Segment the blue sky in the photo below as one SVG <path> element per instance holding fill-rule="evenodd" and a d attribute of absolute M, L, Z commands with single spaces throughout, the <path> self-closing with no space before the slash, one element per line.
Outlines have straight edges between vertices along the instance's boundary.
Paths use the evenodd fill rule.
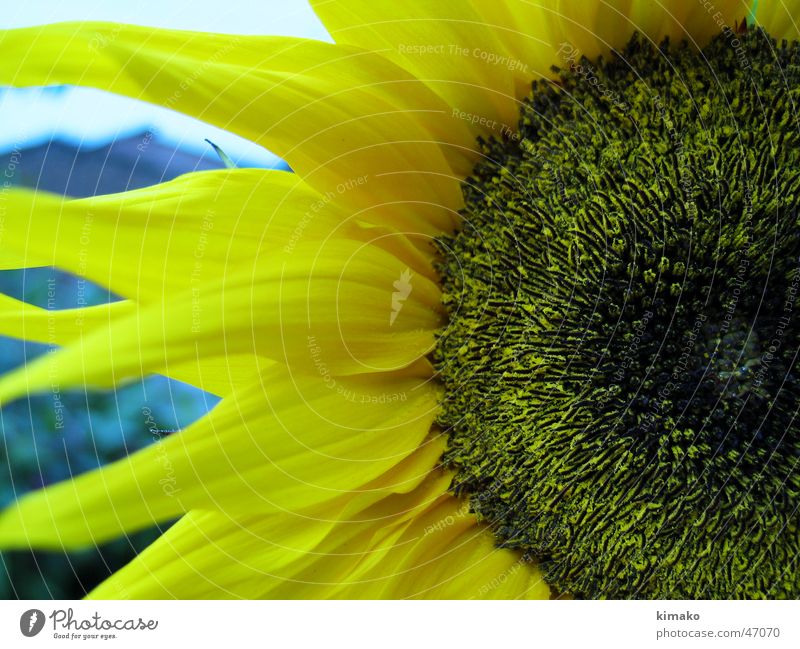
<path fill-rule="evenodd" d="M 43 92 L 38 89 L 15 89 L 0 91 L 0 151 L 33 145 L 56 138 L 90 147 L 100 145 L 114 138 L 152 128 L 162 140 L 199 152 L 207 149 L 205 138 L 213 140 L 236 161 L 244 159 L 265 164 L 273 163 L 276 159 L 261 148 L 238 137 L 166 109 L 92 89 L 70 88 L 60 92 Z M 304 0 L 28 0 L 6 5 L 0 13 L 0 28 L 12 28 L 72 20 L 100 20 L 179 29 L 247 34 L 281 34 L 329 40 L 327 33 Z"/>

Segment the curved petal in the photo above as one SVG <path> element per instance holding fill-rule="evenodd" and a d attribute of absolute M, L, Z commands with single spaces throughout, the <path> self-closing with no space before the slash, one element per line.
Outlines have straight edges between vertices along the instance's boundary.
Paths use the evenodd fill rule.
<path fill-rule="evenodd" d="M 475 143 L 464 121 L 453 118 L 449 106 L 412 75 L 376 53 L 314 41 L 279 37 L 249 37 L 183 32 L 98 23 L 68 23 L 0 32 L 4 63 L 0 71 L 0 83 L 15 85 L 41 85 L 59 83 L 88 85 L 139 98 L 190 114 L 258 142 L 286 160 L 305 181 L 324 195 L 333 194 L 356 209 L 370 209 L 379 204 L 383 206 L 375 218 L 403 220 L 418 231 L 430 233 L 453 227 L 449 209 L 456 209 L 462 204 L 457 174 L 469 172 Z M 418 202 L 413 208 L 401 205 L 411 197 Z"/>
<path fill-rule="evenodd" d="M 748 16 L 748 6 L 741 0 L 721 0 L 710 3 L 682 0 L 678 2 L 630 0 L 603 0 L 598 2 L 578 3 L 567 0 L 553 0 L 542 4 L 547 10 L 547 20 L 553 42 L 557 47 L 558 60 L 552 62 L 563 68 L 585 56 L 591 59 L 624 46 L 635 30 L 641 32 L 658 44 L 666 36 L 676 41 L 688 39 L 702 46 L 726 25 L 732 28 Z M 507 0 L 523 25 L 531 11 L 523 0 Z"/>
<path fill-rule="evenodd" d="M 94 330 L 109 326 L 113 322 L 131 316 L 137 307 L 130 301 L 121 301 L 84 308 L 48 310 L 0 294 L 0 335 L 51 345 L 63 345 L 87 335 Z M 270 366 L 272 361 L 245 354 L 231 354 L 224 356 L 196 358 L 185 363 L 170 365 L 169 377 L 195 386 L 205 391 L 221 396 L 228 394 L 235 388 L 251 383 L 258 378 L 259 371 Z M 158 373 L 165 373 L 159 368 Z"/>
<path fill-rule="evenodd" d="M 310 565 L 331 561 L 342 561 L 342 557 L 327 554 L 331 543 L 338 544 L 373 531 L 378 526 L 394 526 L 410 518 L 446 490 L 450 478 L 438 472 L 429 472 L 444 451 L 444 439 L 440 437 L 426 444 L 360 492 L 343 495 L 319 507 L 299 512 L 234 516 L 211 510 L 192 510 L 127 566 L 113 575 L 90 594 L 90 598 L 160 599 L 165 598 L 257 598 L 267 596 L 274 585 L 292 583 L 292 577 Z"/>
<path fill-rule="evenodd" d="M 4 248 L 88 278 L 121 294 L 145 303 L 163 300 L 168 296 L 217 279 L 232 268 L 251 268 L 259 257 L 275 253 L 302 241 L 337 236 L 343 237 L 358 236 L 361 230 L 355 222 L 349 222 L 337 205 L 308 187 L 297 175 L 281 171 L 250 169 L 194 172 L 162 184 L 133 191 L 75 200 L 39 192 L 13 190 L 6 197 L 6 217 L 2 234 Z"/>
<path fill-rule="evenodd" d="M 398 599 L 415 598 L 448 599 L 493 598 L 499 599 L 522 598 L 548 599 L 550 592 L 537 566 L 521 561 L 520 553 L 494 547 L 492 535 L 467 510 L 464 504 L 449 494 L 444 494 L 415 511 L 414 518 L 401 520 L 392 525 L 375 524 L 370 533 L 350 538 L 326 548 L 327 557 L 311 562 L 290 579 L 276 583 L 265 595 L 278 598 L 321 598 Z"/>
<path fill-rule="evenodd" d="M 83 308 L 48 310 L 0 294 L 0 335 L 51 345 L 63 345 L 87 335 L 94 330 L 109 326 L 113 322 L 131 316 L 137 307 L 130 301 L 122 301 Z M 245 354 L 230 354 L 223 356 L 195 358 L 191 361 L 170 366 L 168 377 L 188 383 L 208 392 L 221 396 L 228 394 L 235 388 L 251 383 L 258 378 L 259 371 L 270 366 L 272 361 Z M 164 373 L 162 369 L 156 369 L 160 373 Z"/>
<path fill-rule="evenodd" d="M 525 64 L 510 57 L 503 36 L 492 23 L 487 23 L 471 3 L 460 0 L 408 0 L 401 2 L 366 0 L 312 0 L 312 7 L 338 43 L 353 45 L 377 52 L 401 65 L 432 88 L 457 110 L 477 133 L 495 132 L 499 136 L 503 127 L 514 128 L 518 118 L 518 108 L 515 96 L 515 78 L 524 73 Z"/>
<path fill-rule="evenodd" d="M 521 98 L 529 94 L 531 81 L 539 76 L 552 76 L 551 65 L 565 67 L 583 55 L 592 58 L 623 46 L 636 29 L 659 43 L 666 35 L 679 40 L 688 36 L 703 43 L 726 24 L 732 27 L 748 15 L 748 8 L 739 0 L 724 0 L 708 5 L 688 0 L 670 3 L 635 0 L 609 0 L 578 2 L 571 0 L 471 0 L 410 1 L 401 3 L 370 0 L 311 0 L 314 9 L 338 43 L 354 45 L 379 52 L 411 71 L 434 89 L 469 119 L 475 116 L 486 118 L 474 125 L 478 132 L 500 135 L 508 128 L 515 129 L 519 111 L 513 97 Z"/>
<path fill-rule="evenodd" d="M 0 270 L 11 270 L 44 266 L 48 265 L 47 259 L 36 259 L 33 254 L 27 251 L 16 251 L 5 246 L 0 249 Z"/>
<path fill-rule="evenodd" d="M 156 371 L 170 374 L 170 366 L 234 353 L 288 362 L 293 369 L 319 376 L 394 370 L 408 365 L 429 352 L 442 321 L 439 287 L 429 279 L 411 273 L 404 263 L 377 246 L 354 241 L 336 239 L 304 245 L 257 263 L 252 270 L 232 274 L 212 284 L 204 284 L 110 323 L 71 345 L 0 378 L 0 404 L 32 391 L 45 389 L 56 379 L 61 386 L 109 386 Z"/>
<path fill-rule="evenodd" d="M 223 397 L 227 395 L 238 388 L 242 388 L 258 380 L 259 373 L 272 366 L 276 362 L 246 354 L 229 354 L 220 356 L 200 357 L 184 363 L 170 365 L 168 376 L 173 379 L 187 383 L 204 391 Z M 167 374 L 161 370 L 157 373 Z"/>
<path fill-rule="evenodd" d="M 123 301 L 89 307 L 55 310 L 44 309 L 15 299 L 0 293 L 0 335 L 46 344 L 61 345 L 87 334 L 90 331 L 131 315 L 135 310 L 135 303 Z"/>
<path fill-rule="evenodd" d="M 487 528 L 477 523 L 466 503 L 446 493 L 409 524 L 399 536 L 389 537 L 373 550 L 372 556 L 349 577 L 347 587 L 336 593 L 336 597 L 350 597 L 390 599 L 422 598 L 439 599 L 504 599 L 519 598 L 548 599 L 550 592 L 537 566 L 523 560 L 520 553 L 495 547 L 493 536 Z"/>
<path fill-rule="evenodd" d="M 427 435 L 437 407 L 437 389 L 424 378 L 388 374 L 346 378 L 303 378 L 289 375 L 284 368 L 275 367 L 267 371 L 264 380 L 223 400 L 211 413 L 185 430 L 118 462 L 27 495 L 0 515 L 0 547 L 7 548 L 78 546 L 97 543 L 198 508 L 220 508 L 230 515 L 257 512 L 267 514 L 302 510 L 336 498 L 344 492 L 358 491 L 416 451 Z M 390 492 L 398 486 L 391 484 L 374 487 L 375 492 Z"/>

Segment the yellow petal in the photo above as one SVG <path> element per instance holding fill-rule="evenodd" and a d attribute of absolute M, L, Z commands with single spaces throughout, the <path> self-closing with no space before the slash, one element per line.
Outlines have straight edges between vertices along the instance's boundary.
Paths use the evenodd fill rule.
<path fill-rule="evenodd" d="M 122 301 L 90 307 L 55 310 L 44 309 L 15 299 L 0 293 L 0 335 L 53 345 L 61 345 L 87 334 L 92 330 L 129 316 L 136 310 L 133 302 Z"/>
<path fill-rule="evenodd" d="M 796 40 L 800 37 L 800 0 L 781 0 L 780 2 L 767 0 L 759 0 L 756 5 L 754 13 L 757 24 L 762 27 L 773 37 L 780 41 L 781 39 Z"/>
<path fill-rule="evenodd" d="M 658 44 L 667 36 L 676 41 L 687 39 L 701 47 L 726 25 L 733 28 L 749 14 L 749 3 L 742 0 L 725 0 L 709 3 L 686 0 L 675 2 L 656 2 L 637 0 L 612 0 L 577 2 L 570 0 L 549 0 L 545 2 L 476 0 L 476 9 L 487 23 L 494 25 L 513 59 L 528 77 L 517 76 L 518 96 L 528 95 L 531 80 L 537 76 L 552 76 L 551 65 L 566 68 L 579 61 L 583 55 L 591 59 L 623 47 L 635 31 L 641 32 Z"/>
<path fill-rule="evenodd" d="M 516 97 L 521 100 L 530 94 L 532 80 L 542 77 L 549 77 L 553 75 L 551 68 L 557 61 L 558 46 L 551 33 L 549 11 L 543 2 L 529 2 L 522 0 L 508 0 L 500 2 L 490 0 L 472 2 L 482 21 L 493 28 L 498 40 L 502 42 L 507 54 L 507 59 L 497 58 L 497 65 L 503 65 L 511 71 L 514 76 Z M 516 118 L 511 125 L 516 128 Z"/>
<path fill-rule="evenodd" d="M 38 259 L 31 253 L 27 251 L 17 251 L 4 246 L 0 248 L 0 270 L 5 270 L 38 267 L 48 265 L 47 259 Z"/>
<path fill-rule="evenodd" d="M 286 160 L 299 175 L 324 196 L 336 196 L 356 209 L 372 210 L 378 204 L 382 218 L 405 223 L 415 231 L 430 233 L 453 227 L 451 210 L 461 205 L 459 183 L 453 172 L 469 172 L 475 143 L 464 121 L 454 120 L 446 103 L 410 74 L 380 55 L 315 41 L 278 37 L 251 37 L 193 33 L 98 23 L 68 23 L 0 32 L 0 45 L 4 53 L 0 82 L 13 85 L 76 84 L 94 86 L 176 109 L 256 141 Z M 415 206 L 402 205 L 413 198 Z"/>
<path fill-rule="evenodd" d="M 83 276 L 141 302 L 152 302 L 216 279 L 234 268 L 251 268 L 256 259 L 302 242 L 335 235 L 348 236 L 359 231 L 355 223 L 347 223 L 342 211 L 304 184 L 295 173 L 254 169 L 237 169 L 192 173 L 163 184 L 124 193 L 75 200 L 22 190 L 11 191 L 6 197 L 7 213 L 3 231 L 3 246 Z"/>
<path fill-rule="evenodd" d="M 289 512 L 267 515 L 260 513 L 237 516 L 210 510 L 192 510 L 127 566 L 113 575 L 90 594 L 90 598 L 193 598 L 255 598 L 267 596 L 277 586 L 292 586 L 292 578 L 308 566 L 331 561 L 340 563 L 341 557 L 328 554 L 330 548 L 354 537 L 370 533 L 378 526 L 392 526 L 408 519 L 446 489 L 450 479 L 440 474 L 429 474 L 444 449 L 444 440 L 440 438 L 425 445 L 359 492 L 343 495 L 321 506 L 299 512 Z"/>
<path fill-rule="evenodd" d="M 424 379 L 386 374 L 326 380 L 293 376 L 277 366 L 265 372 L 264 380 L 226 398 L 208 415 L 185 430 L 123 460 L 67 481 L 27 495 L 0 515 L 0 548 L 80 546 L 103 541 L 198 508 L 221 508 L 231 515 L 256 512 L 267 514 L 302 510 L 334 499 L 346 492 L 368 489 L 377 493 L 393 493 L 398 485 L 383 484 L 370 488 L 365 486 L 412 454 L 427 435 L 437 406 L 437 389 Z"/>
<path fill-rule="evenodd" d="M 268 358 L 291 364 L 292 368 L 319 376 L 384 371 L 405 367 L 431 350 L 435 333 L 442 323 L 439 287 L 428 279 L 411 273 L 400 260 L 379 247 L 354 241 L 334 239 L 302 246 L 256 263 L 253 269 L 235 272 L 212 284 L 202 285 L 121 318 L 62 349 L 0 378 L 0 404 L 30 392 L 47 388 L 56 379 L 61 386 L 73 385 L 106 387 L 153 372 L 170 373 L 170 366 L 233 353 Z"/>
<path fill-rule="evenodd" d="M 397 538 L 419 516 L 444 493 L 450 481 L 450 475 L 436 468 L 419 487 L 401 496 L 391 496 L 378 502 L 352 521 L 355 525 L 339 526 L 316 546 L 315 550 L 262 582 L 260 597 L 274 599 L 326 599 L 335 597 L 349 586 L 362 565 L 379 561 L 383 555 L 382 545 L 388 539 Z M 361 590 L 354 598 L 368 598 L 369 594 Z"/>
<path fill-rule="evenodd" d="M 315 10 L 338 43 L 352 44 L 379 52 L 411 71 L 464 113 L 463 118 L 478 117 L 477 130 L 500 135 L 506 127 L 516 128 L 518 107 L 512 98 L 521 98 L 529 94 L 531 81 L 540 76 L 552 76 L 551 65 L 565 66 L 582 55 L 592 58 L 623 46 L 637 29 L 658 42 L 668 35 L 674 39 L 693 38 L 702 44 L 721 29 L 722 23 L 732 26 L 747 15 L 748 10 L 740 0 L 725 0 L 713 3 L 713 9 L 691 0 L 669 3 L 644 2 L 640 0 L 615 0 L 576 2 L 572 0 L 550 0 L 546 2 L 479 0 L 473 2 L 412 0 L 403 3 L 362 0 L 311 0 Z"/>
<path fill-rule="evenodd" d="M 677 2 L 652 2 L 640 0 L 609 0 L 578 3 L 567 0 L 554 0 L 544 4 L 548 11 L 548 26 L 553 43 L 557 48 L 558 60 L 553 63 L 563 68 L 585 56 L 591 59 L 624 46 L 634 32 L 638 30 L 657 44 L 666 36 L 675 41 L 687 39 L 702 47 L 726 25 L 733 27 L 748 16 L 748 7 L 740 0 L 722 0 L 707 4 L 690 0 L 681 0 Z M 520 3 L 516 3 L 521 26 L 528 12 Z"/>
<path fill-rule="evenodd" d="M 123 301 L 83 308 L 55 310 L 47 310 L 0 294 L 0 335 L 51 345 L 63 345 L 87 335 L 93 330 L 106 327 L 112 322 L 129 316 L 136 310 L 133 302 Z M 196 358 L 186 363 L 171 365 L 168 374 L 171 378 L 188 383 L 208 392 L 223 396 L 238 386 L 242 386 L 255 380 L 260 370 L 268 367 L 274 362 L 245 354 Z M 162 368 L 157 368 L 158 373 L 165 373 Z"/>
<path fill-rule="evenodd" d="M 443 97 L 477 133 L 501 133 L 501 127 L 514 128 L 518 118 L 518 107 L 515 98 L 515 77 L 521 71 L 505 46 L 503 35 L 491 23 L 487 24 L 471 4 L 460 0 L 408 0 L 401 2 L 366 0 L 312 0 L 312 6 L 337 43 L 354 45 L 378 52 L 409 70 Z"/>
<path fill-rule="evenodd" d="M 272 366 L 275 362 L 246 354 L 229 354 L 220 356 L 198 357 L 184 363 L 170 365 L 168 374 L 170 378 L 187 383 L 207 392 L 220 396 L 225 396 L 237 388 L 241 388 L 256 381 L 260 372 Z M 167 373 L 158 369 L 158 373 Z"/>
<path fill-rule="evenodd" d="M 537 566 L 522 560 L 520 552 L 496 548 L 490 531 L 477 523 L 466 504 L 450 495 L 444 495 L 417 517 L 398 535 L 385 537 L 380 547 L 374 547 L 372 556 L 348 578 L 349 584 L 336 595 L 345 598 L 355 597 L 393 599 L 418 598 L 447 599 L 470 599 L 549 598 L 549 590 Z"/>

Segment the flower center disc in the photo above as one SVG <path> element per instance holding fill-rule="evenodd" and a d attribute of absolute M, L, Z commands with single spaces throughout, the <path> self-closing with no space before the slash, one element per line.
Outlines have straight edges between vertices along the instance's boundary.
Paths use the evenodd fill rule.
<path fill-rule="evenodd" d="M 519 135 L 481 142 L 483 158 L 464 185 L 463 229 L 440 240 L 442 278 L 450 325 L 440 334 L 435 360 L 447 393 L 440 420 L 450 436 L 444 463 L 455 471 L 454 492 L 469 497 L 472 510 L 493 529 L 499 543 L 538 561 L 554 590 L 581 597 L 715 598 L 800 597 L 796 560 L 800 553 L 800 375 L 796 361 L 800 342 L 800 142 L 797 113 L 800 96 L 800 48 L 797 43 L 776 43 L 759 29 L 739 34 L 727 29 L 700 53 L 689 45 L 654 47 L 638 36 L 609 61 L 571 60 L 559 83 L 537 82 L 521 109 Z"/>

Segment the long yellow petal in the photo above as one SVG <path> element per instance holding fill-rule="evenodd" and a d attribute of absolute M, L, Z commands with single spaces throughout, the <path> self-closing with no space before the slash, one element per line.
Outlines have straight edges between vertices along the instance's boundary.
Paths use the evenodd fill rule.
<path fill-rule="evenodd" d="M 302 570 L 287 578 L 276 579 L 264 596 L 278 598 L 310 598 L 397 599 L 418 598 L 441 599 L 508 599 L 515 598 L 546 599 L 551 594 L 537 566 L 522 560 L 518 552 L 496 548 L 489 530 L 479 525 L 463 504 L 448 494 L 443 494 L 414 508 L 414 517 L 376 522 L 371 529 L 358 535 L 341 539 L 337 542 L 333 534 L 317 550 L 324 549 L 327 556 L 307 561 Z"/>
<path fill-rule="evenodd" d="M 259 597 L 274 599 L 328 599 L 336 597 L 352 583 L 352 579 L 365 563 L 379 562 L 384 554 L 382 545 L 388 539 L 396 539 L 434 502 L 444 494 L 451 477 L 436 468 L 419 487 L 406 494 L 386 498 L 377 502 L 352 522 L 357 524 L 337 527 L 309 554 L 263 580 Z M 369 594 L 362 592 L 352 597 L 366 598 Z"/>
<path fill-rule="evenodd" d="M 129 316 L 135 311 L 135 304 L 128 301 L 121 301 L 96 306 L 70 309 L 52 310 L 44 309 L 15 299 L 0 293 L 0 335 L 52 345 L 61 345 L 87 334 L 92 330 Z"/>
<path fill-rule="evenodd" d="M 260 373 L 273 365 L 274 361 L 247 354 L 230 354 L 218 356 L 199 357 L 181 364 L 170 364 L 168 376 L 173 379 L 187 383 L 207 392 L 223 397 L 229 394 L 238 388 L 242 388 L 256 381 Z M 167 373 L 160 369 L 158 373 Z"/>
<path fill-rule="evenodd" d="M 299 247 L 256 264 L 252 270 L 239 271 L 214 283 L 205 284 L 119 319 L 62 349 L 0 378 L 0 404 L 51 384 L 106 387 L 153 372 L 170 373 L 170 366 L 230 354 L 247 354 L 289 363 L 297 371 L 306 371 L 318 376 L 385 371 L 405 367 L 432 349 L 435 332 L 442 324 L 439 287 L 426 277 L 415 275 L 398 259 L 379 247 L 354 241 L 333 239 Z"/>
<path fill-rule="evenodd" d="M 336 593 L 336 597 L 396 599 L 417 598 L 444 599 L 501 599 L 520 598 L 547 599 L 550 593 L 539 569 L 534 565 L 523 560 L 519 552 L 496 548 L 490 530 L 478 524 L 465 503 L 448 494 L 443 496 L 418 516 L 398 535 L 390 535 L 373 548 L 372 556 L 348 577 L 348 585 Z"/>
<path fill-rule="evenodd" d="M 299 512 L 289 512 L 267 515 L 260 513 L 236 516 L 212 510 L 193 510 L 174 525 L 164 535 L 124 568 L 113 575 L 90 594 L 90 598 L 160 599 L 168 598 L 256 598 L 268 596 L 277 587 L 291 587 L 295 582 L 293 578 L 309 566 L 329 562 L 347 562 L 349 558 L 329 554 L 330 549 L 346 540 L 372 533 L 378 526 L 395 526 L 411 518 L 444 492 L 449 482 L 448 477 L 429 471 L 444 450 L 444 440 L 440 438 L 428 443 L 357 493 L 345 494 L 321 506 Z"/>
<path fill-rule="evenodd" d="M 48 265 L 47 259 L 37 259 L 28 251 L 17 251 L 4 246 L 0 248 L 0 270 L 7 270 L 38 267 Z M 0 215 L 6 213 L 0 210 Z"/>
<path fill-rule="evenodd" d="M 88 278 L 121 294 L 145 302 L 153 302 L 219 278 L 233 268 L 250 268 L 259 257 L 275 253 L 303 241 L 335 236 L 355 236 L 358 230 L 356 223 L 348 223 L 343 212 L 302 182 L 296 174 L 255 169 L 236 169 L 192 173 L 160 185 L 123 193 L 76 200 L 23 190 L 11 191 L 5 198 L 7 215 L 3 228 L 3 247 Z"/>
<path fill-rule="evenodd" d="M 0 335 L 56 346 L 63 345 L 87 335 L 93 330 L 106 327 L 112 322 L 129 316 L 135 312 L 135 304 L 129 300 L 83 308 L 48 310 L 0 294 Z M 171 364 L 168 374 L 171 378 L 188 383 L 206 391 L 223 397 L 235 388 L 251 383 L 257 378 L 259 371 L 268 367 L 274 362 L 245 354 L 229 354 L 225 356 L 196 358 L 181 364 Z M 154 371 L 164 374 L 163 367 Z"/>
<path fill-rule="evenodd" d="M 277 37 L 252 37 L 206 34 L 97 23 L 68 23 L 0 32 L 4 61 L 0 74 L 0 83 L 20 86 L 65 83 L 94 86 L 176 109 L 237 133 L 259 143 L 286 160 L 297 173 L 324 196 L 335 195 L 355 209 L 372 210 L 377 205 L 384 206 L 372 216 L 404 223 L 412 230 L 430 233 L 453 227 L 452 210 L 462 203 L 457 174 L 470 171 L 475 142 L 465 122 L 453 117 L 449 106 L 411 74 L 379 55 L 354 48 L 307 40 Z M 415 202 L 413 208 L 404 204 L 411 196 Z"/>
<path fill-rule="evenodd" d="M 518 107 L 515 96 L 515 79 L 523 67 L 510 56 L 503 37 L 491 23 L 486 23 L 470 3 L 459 0 L 408 0 L 401 2 L 366 0 L 312 0 L 313 8 L 337 42 L 361 47 L 381 53 L 409 70 L 440 94 L 477 133 L 501 135 L 503 127 L 514 129 L 518 118 Z"/>
<path fill-rule="evenodd" d="M 229 514 L 261 511 L 265 514 L 302 510 L 336 498 L 344 492 L 360 490 L 415 451 L 426 436 L 436 412 L 438 390 L 424 379 L 386 374 L 347 378 L 296 377 L 277 366 L 265 372 L 264 380 L 223 400 L 211 413 L 182 432 L 173 435 L 121 461 L 25 496 L 0 515 L 0 548 L 80 546 L 99 542 L 197 508 L 221 508 Z M 390 493 L 397 486 L 390 484 L 373 489 Z"/>

